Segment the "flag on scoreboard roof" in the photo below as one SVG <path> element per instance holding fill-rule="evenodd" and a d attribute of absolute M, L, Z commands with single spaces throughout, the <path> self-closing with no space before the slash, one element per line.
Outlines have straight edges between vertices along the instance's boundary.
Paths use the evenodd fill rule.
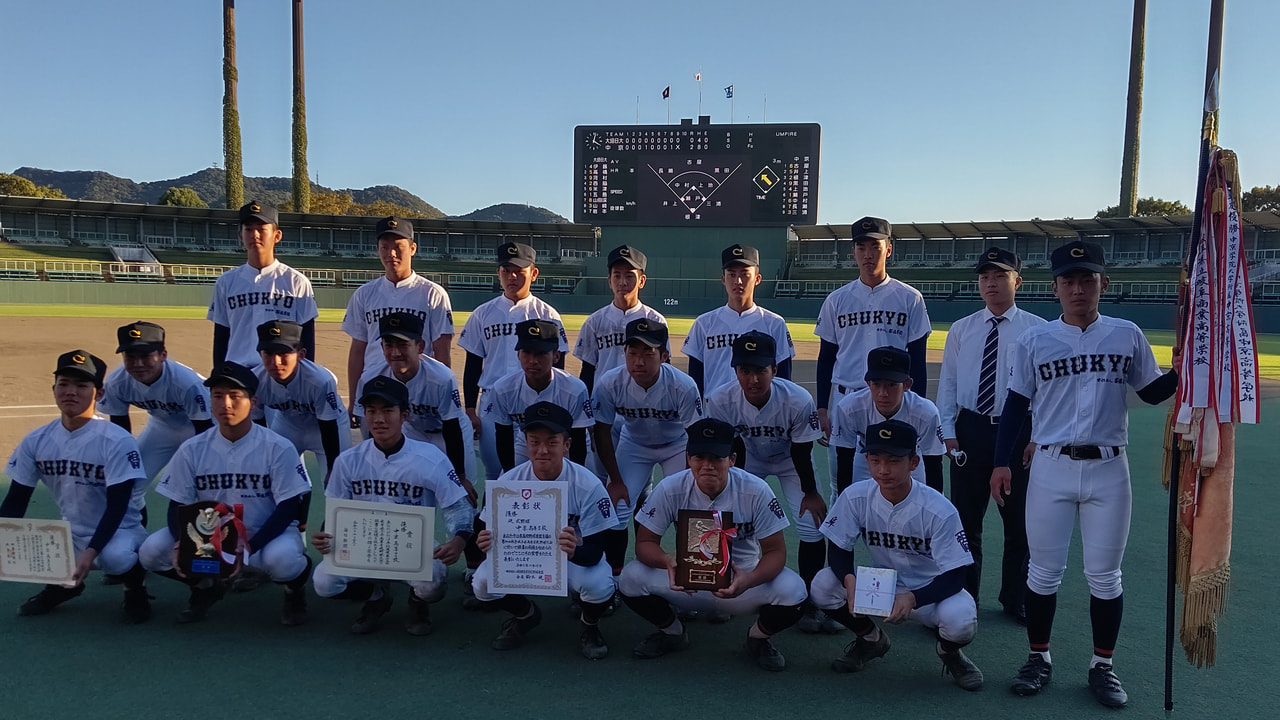
<path fill-rule="evenodd" d="M 668 86 L 663 90 L 662 95 L 663 99 L 669 99 L 670 95 L 670 86 Z"/>
<path fill-rule="evenodd" d="M 699 71 L 695 76 L 695 81 L 700 82 L 701 82 L 701 74 Z"/>
<path fill-rule="evenodd" d="M 733 98 L 734 89 L 734 85 L 729 85 L 724 88 L 726 99 L 730 99 Z"/>

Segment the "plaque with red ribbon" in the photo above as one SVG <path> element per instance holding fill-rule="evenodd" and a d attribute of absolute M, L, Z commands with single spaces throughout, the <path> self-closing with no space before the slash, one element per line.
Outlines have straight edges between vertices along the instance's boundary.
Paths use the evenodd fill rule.
<path fill-rule="evenodd" d="M 215 501 L 201 501 L 179 507 L 177 512 L 179 525 L 177 568 L 179 572 L 189 578 L 212 577 L 230 578 L 248 559 L 248 537 L 242 521 L 242 505 L 232 507 Z"/>
<path fill-rule="evenodd" d="M 730 511 L 681 509 L 677 514 L 676 584 L 688 590 L 714 590 L 726 588 L 731 584 L 733 576 L 731 557 L 732 541 L 737 535 Z"/>

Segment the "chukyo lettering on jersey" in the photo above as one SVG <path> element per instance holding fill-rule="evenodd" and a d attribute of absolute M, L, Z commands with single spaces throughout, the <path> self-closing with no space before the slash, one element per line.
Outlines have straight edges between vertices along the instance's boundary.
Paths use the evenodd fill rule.
<path fill-rule="evenodd" d="M 381 318 L 394 313 L 403 313 L 415 316 L 422 320 L 426 325 L 427 321 L 427 314 L 424 310 L 408 307 L 386 307 L 369 310 L 364 313 L 365 322 L 370 325 L 378 323 Z M 452 322 L 451 315 L 448 322 Z"/>
<path fill-rule="evenodd" d="M 931 539 L 863 529 L 863 534 L 868 547 L 883 547 L 890 550 L 899 550 L 922 556 L 931 557 Z"/>
<path fill-rule="evenodd" d="M 738 436 L 743 437 L 790 438 L 790 432 L 789 428 L 778 426 L 752 426 L 739 424 L 741 425 L 735 425 L 735 430 Z"/>
<path fill-rule="evenodd" d="M 105 466 L 98 464 L 64 459 L 36 461 L 35 465 L 38 472 L 45 477 L 66 477 L 105 482 Z"/>
<path fill-rule="evenodd" d="M 597 350 L 602 350 L 614 347 L 619 347 L 624 346 L 626 341 L 624 332 L 615 332 L 596 337 Z"/>
<path fill-rule="evenodd" d="M 497 337 L 514 335 L 515 331 L 516 323 L 500 323 L 493 325 L 484 327 L 483 332 L 485 340 L 489 340 Z"/>
<path fill-rule="evenodd" d="M 639 408 L 631 408 L 616 406 L 614 409 L 616 415 L 630 419 L 653 419 L 661 421 L 676 421 L 681 419 L 678 408 L 669 410 L 643 407 Z"/>
<path fill-rule="evenodd" d="M 271 409 L 283 412 L 306 413 L 304 414 L 315 415 L 315 404 L 310 402 L 302 402 L 290 399 L 278 402 L 268 403 L 267 407 Z"/>
<path fill-rule="evenodd" d="M 418 500 L 422 498 L 425 491 L 424 487 L 403 482 L 374 479 L 364 479 L 350 481 L 350 491 L 353 498 L 360 498 L 366 496 L 375 496 Z"/>
<path fill-rule="evenodd" d="M 232 310 L 240 308 L 263 305 L 292 309 L 296 297 L 277 290 L 268 291 L 241 293 L 226 297 L 228 308 Z"/>
<path fill-rule="evenodd" d="M 721 334 L 708 336 L 705 340 L 705 347 L 707 350 L 727 348 L 732 348 L 733 343 L 738 336 L 738 333 L 725 333 Z"/>
<path fill-rule="evenodd" d="M 173 402 L 169 402 L 158 400 L 143 399 L 130 401 L 130 405 L 149 412 L 156 411 L 160 411 L 170 413 L 186 413 L 186 408 L 183 403 Z M 196 395 L 196 399 L 200 410 L 205 411 L 204 400 L 201 395 Z"/>
<path fill-rule="evenodd" d="M 1092 353 L 1073 356 L 1039 364 L 1037 369 L 1040 379 L 1044 381 L 1090 373 L 1127 375 L 1132 361 L 1132 356 L 1111 353 Z"/>
<path fill-rule="evenodd" d="M 903 312 L 880 310 L 865 310 L 847 313 L 836 317 L 837 327 L 841 328 L 870 325 L 891 325 L 904 328 L 909 322 L 909 315 Z"/>
<path fill-rule="evenodd" d="M 193 478 L 196 491 L 238 490 L 259 490 L 270 491 L 272 486 L 272 479 L 270 474 L 245 473 L 215 473 L 217 474 L 197 475 Z"/>

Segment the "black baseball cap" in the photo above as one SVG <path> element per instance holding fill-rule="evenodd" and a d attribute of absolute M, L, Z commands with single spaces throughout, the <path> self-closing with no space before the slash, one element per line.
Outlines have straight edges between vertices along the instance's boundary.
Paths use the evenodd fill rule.
<path fill-rule="evenodd" d="M 980 273 L 990 266 L 998 269 L 1020 273 L 1022 263 L 1018 255 L 1014 252 L 996 247 L 990 247 L 980 257 L 976 267 L 976 272 Z"/>
<path fill-rule="evenodd" d="M 750 331 L 740 335 L 733 341 L 732 346 L 731 367 L 745 366 L 766 367 L 776 364 L 776 343 L 770 335 L 757 331 Z"/>
<path fill-rule="evenodd" d="M 533 266 L 536 261 L 536 251 L 530 246 L 522 243 L 508 242 L 498 246 L 496 250 L 496 259 L 499 266 L 509 264 L 522 268 Z"/>
<path fill-rule="evenodd" d="M 1101 245 L 1077 240 L 1063 245 L 1053 251 L 1051 258 L 1052 273 L 1055 278 L 1073 270 L 1082 269 L 1090 272 L 1105 273 L 1105 254 Z"/>
<path fill-rule="evenodd" d="M 103 360 L 85 350 L 73 350 L 59 356 L 53 374 L 73 376 L 82 379 L 91 380 L 98 389 L 102 387 L 106 372 L 106 366 Z"/>
<path fill-rule="evenodd" d="M 406 239 L 412 242 L 414 241 L 414 230 L 411 221 L 394 216 L 390 216 L 379 220 L 376 225 L 375 234 L 375 239 L 380 239 L 385 235 L 389 235 Z"/>
<path fill-rule="evenodd" d="M 282 320 L 272 320 L 257 326 L 258 343 L 257 352 L 288 353 L 295 352 L 302 347 L 302 325 L 295 322 Z"/>
<path fill-rule="evenodd" d="M 625 327 L 625 343 L 630 344 L 633 340 L 647 346 L 664 350 L 668 348 L 669 330 L 667 325 L 659 321 L 648 318 L 641 318 L 629 322 Z"/>
<path fill-rule="evenodd" d="M 409 406 L 409 398 L 407 386 L 403 383 L 395 379 L 383 376 L 379 376 L 371 379 L 364 385 L 358 402 L 363 406 L 370 404 L 375 400 L 382 400 L 389 404 L 407 410 Z"/>
<path fill-rule="evenodd" d="M 231 361 L 226 361 L 214 369 L 204 383 L 205 387 L 230 387 L 242 389 L 251 395 L 255 394 L 259 384 L 256 375 L 249 368 Z"/>
<path fill-rule="evenodd" d="M 871 381 L 904 382 L 910 377 L 911 358 L 905 349 L 889 346 L 885 346 L 872 349 L 868 354 L 867 365 L 864 380 Z"/>
<path fill-rule="evenodd" d="M 856 243 L 864 239 L 890 239 L 892 232 L 892 226 L 887 220 L 870 216 L 866 216 L 852 223 L 852 242 Z"/>
<path fill-rule="evenodd" d="M 687 430 L 687 439 L 686 452 L 690 455 L 710 455 L 720 458 L 729 457 L 733 452 L 733 445 L 735 437 L 735 430 L 732 425 L 722 420 L 711 418 L 704 418 L 690 425 Z"/>
<path fill-rule="evenodd" d="M 528 432 L 529 430 L 541 427 L 556 433 L 568 435 L 572 427 L 573 419 L 569 411 L 553 403 L 545 401 L 539 401 L 527 407 L 524 412 L 524 420 L 522 426 L 522 431 Z"/>
<path fill-rule="evenodd" d="M 389 337 L 414 342 L 423 339 L 424 322 L 422 318 L 415 314 L 404 312 L 395 312 L 382 316 L 379 320 L 379 337 L 384 339 Z"/>
<path fill-rule="evenodd" d="M 278 225 L 278 212 L 276 208 L 268 204 L 256 200 L 243 205 L 239 211 L 239 225 L 255 223 Z"/>
<path fill-rule="evenodd" d="M 864 437 L 864 454 L 883 453 L 900 457 L 910 456 L 915 452 L 918 436 L 913 426 L 898 420 L 888 420 L 868 427 Z"/>
<path fill-rule="evenodd" d="M 536 353 L 547 353 L 559 349 L 559 326 L 549 320 L 531 319 L 516 324 L 516 333 L 517 337 L 515 349 Z"/>
<path fill-rule="evenodd" d="M 143 321 L 138 321 L 121 327 L 117 329 L 117 336 L 118 342 L 117 353 L 132 352 L 146 353 L 165 350 L 165 331 L 160 325 Z"/>
<path fill-rule="evenodd" d="M 756 248 L 739 244 L 736 244 L 722 250 L 722 269 L 726 269 L 735 265 L 742 265 L 750 267 L 759 267 L 759 253 Z"/>
<path fill-rule="evenodd" d="M 608 255 L 607 267 L 611 268 L 616 264 L 621 263 L 625 263 L 638 270 L 645 271 L 647 264 L 647 257 L 643 252 L 636 248 L 627 245 L 623 245 L 613 249 Z"/>

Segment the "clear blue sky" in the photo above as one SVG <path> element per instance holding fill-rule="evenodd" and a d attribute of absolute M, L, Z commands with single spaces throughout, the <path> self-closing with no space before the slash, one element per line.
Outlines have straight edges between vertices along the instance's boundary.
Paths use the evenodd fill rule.
<path fill-rule="evenodd" d="M 900 222 L 1086 217 L 1118 200 L 1132 7 L 1130 0 L 843 1 L 653 0 L 636 3 L 377 0 L 306 0 L 309 171 L 328 187 L 398 184 L 452 215 L 500 202 L 526 202 L 572 216 L 572 133 L 574 125 L 634 123 L 657 123 L 667 121 L 661 90 L 670 84 L 672 120 L 698 113 L 697 71 L 703 74 L 703 113 L 728 123 L 731 108 L 721 88 L 734 84 L 737 121 L 767 121 L 820 123 L 824 131 L 818 220 L 835 224 L 873 213 Z M 13 2 L 0 15 L 0 94 L 0 172 L 26 165 L 59 170 L 98 169 L 143 182 L 175 177 L 221 162 L 221 2 L 185 0 Z M 1189 202 L 1194 191 L 1209 0 L 1153 0 L 1149 5 L 1139 193 Z M 1222 87 L 1222 144 L 1240 153 L 1244 187 L 1280 183 L 1280 91 L 1274 51 L 1280 4 L 1272 0 L 1228 0 Z M 239 91 L 246 175 L 290 175 L 291 49 L 289 0 L 241 0 L 237 8 Z"/>

